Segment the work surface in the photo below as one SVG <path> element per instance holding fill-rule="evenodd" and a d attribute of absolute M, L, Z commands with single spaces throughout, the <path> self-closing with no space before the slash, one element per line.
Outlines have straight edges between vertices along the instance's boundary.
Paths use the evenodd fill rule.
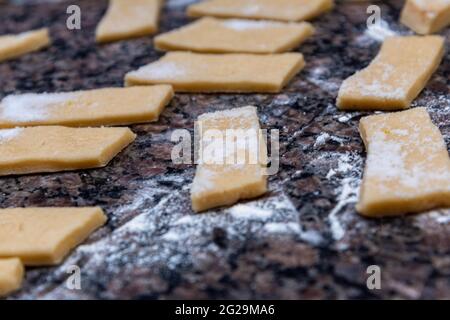
<path fill-rule="evenodd" d="M 450 209 L 392 219 L 368 220 L 358 215 L 354 209 L 366 155 L 358 130 L 359 119 L 368 113 L 338 112 L 334 101 L 342 80 L 368 64 L 378 52 L 383 36 L 411 33 L 397 22 L 403 1 L 380 1 L 384 25 L 375 31 L 366 31 L 367 3 L 357 4 L 340 1 L 333 12 L 313 21 L 318 33 L 298 49 L 305 55 L 306 67 L 280 94 L 219 95 L 177 94 L 157 123 L 131 126 L 138 136 L 135 142 L 117 157 L 106 168 L 74 172 L 0 178 L 0 207 L 101 205 L 109 217 L 107 225 L 94 234 L 59 267 L 28 269 L 23 289 L 10 298 L 29 299 L 153 298 L 166 299 L 210 298 L 307 299 L 336 298 L 450 298 Z M 107 1 L 28 1 L 34 5 L 0 4 L 0 34 L 14 33 L 44 26 L 50 26 L 54 43 L 51 48 L 0 65 L 0 98 L 10 93 L 68 91 L 122 85 L 124 73 L 159 58 L 162 54 L 153 49 L 151 37 L 100 45 L 94 43 L 94 29 L 107 7 Z M 190 209 L 189 190 L 196 166 L 173 164 L 171 160 L 172 143 L 170 137 L 173 130 L 183 128 L 193 131 L 194 121 L 201 113 L 246 105 L 256 105 L 263 128 L 280 130 L 281 163 L 279 173 L 270 178 L 270 192 L 262 198 L 198 215 Z M 442 64 L 414 105 L 426 107 L 450 145 L 450 57 L 447 53 Z M 186 0 L 167 0 L 161 19 L 161 30 L 166 31 L 185 24 L 189 21 L 184 12 Z M 76 2 L 82 9 L 82 30 L 69 31 L 66 27 L 66 7 Z M 369 290 L 366 285 L 367 269 L 371 264 L 381 267 L 382 290 Z M 68 268 L 75 264 L 81 268 L 81 290 L 69 290 L 66 285 Z M 446 29 L 446 45 L 448 50 L 450 30 Z"/>

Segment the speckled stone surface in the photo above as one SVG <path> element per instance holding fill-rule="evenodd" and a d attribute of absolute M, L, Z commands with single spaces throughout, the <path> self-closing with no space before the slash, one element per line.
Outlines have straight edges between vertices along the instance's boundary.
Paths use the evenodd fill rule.
<path fill-rule="evenodd" d="M 397 22 L 402 1 L 379 1 L 386 25 L 377 32 L 366 32 L 366 3 L 359 4 L 340 1 L 333 12 L 314 21 L 318 33 L 298 50 L 305 54 L 307 66 L 280 94 L 219 95 L 177 94 L 157 123 L 131 126 L 138 139 L 105 168 L 75 172 L 0 178 L 0 207 L 101 205 L 109 217 L 107 225 L 94 234 L 59 267 L 29 269 L 22 290 L 9 298 L 16 299 L 107 299 L 122 298 L 191 299 L 208 298 L 309 299 L 450 298 L 450 209 L 393 219 L 368 220 L 358 216 L 354 208 L 365 157 L 364 147 L 357 129 L 360 117 L 367 114 L 338 112 L 334 103 L 341 81 L 369 63 L 378 51 L 382 37 L 389 33 L 410 34 L 408 30 Z M 51 48 L 0 65 L 0 97 L 13 93 L 64 91 L 122 85 L 124 73 L 158 58 L 162 54 L 153 50 L 151 37 L 98 46 L 94 41 L 95 26 L 106 9 L 106 1 L 28 1 L 31 5 L 0 4 L 0 34 L 14 33 L 44 26 L 50 26 L 54 44 Z M 192 165 L 174 165 L 171 161 L 171 133 L 178 128 L 192 129 L 195 118 L 205 112 L 249 105 L 257 105 L 263 128 L 280 129 L 281 163 L 279 174 L 270 177 L 270 192 L 262 198 L 198 215 L 190 210 L 189 189 L 195 170 Z M 426 106 L 450 145 L 450 104 L 449 89 L 450 59 L 447 53 L 442 64 L 413 106 Z M 163 32 L 189 22 L 184 12 L 186 0 L 167 0 L 161 20 Z M 82 8 L 82 30 L 68 31 L 65 25 L 67 5 L 75 3 Z M 381 267 L 382 290 L 369 290 L 366 285 L 366 267 L 375 264 Z M 69 290 L 66 285 L 70 265 L 81 267 L 81 290 Z M 448 49 L 450 30 L 443 31 Z"/>

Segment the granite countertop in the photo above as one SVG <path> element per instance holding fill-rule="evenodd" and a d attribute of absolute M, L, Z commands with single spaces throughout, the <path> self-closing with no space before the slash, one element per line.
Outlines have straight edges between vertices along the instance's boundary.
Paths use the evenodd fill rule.
<path fill-rule="evenodd" d="M 102 206 L 109 217 L 108 223 L 73 252 L 60 267 L 28 269 L 22 290 L 11 297 L 18 299 L 50 298 L 63 299 L 89 299 L 140 298 L 177 299 L 200 298 L 303 299 L 450 298 L 450 209 L 391 219 L 369 220 L 358 215 L 354 208 L 366 154 L 358 132 L 358 120 L 368 113 L 336 111 L 335 100 L 341 81 L 369 63 L 377 53 L 384 35 L 411 33 L 397 22 L 403 1 L 379 1 L 386 24 L 376 32 L 366 32 L 367 4 L 339 1 L 334 11 L 314 21 L 318 33 L 298 49 L 305 55 L 307 66 L 280 94 L 177 94 L 157 123 L 131 126 L 138 136 L 135 142 L 115 158 L 106 168 L 73 172 L 0 178 L 0 206 Z M 158 58 L 162 53 L 154 51 L 150 37 L 98 46 L 94 41 L 94 29 L 106 9 L 107 1 L 27 1 L 34 4 L 0 4 L 0 34 L 14 33 L 44 26 L 50 26 L 54 43 L 51 48 L 0 65 L 0 98 L 10 93 L 66 91 L 122 85 L 124 73 Z M 172 164 L 170 133 L 179 128 L 192 129 L 195 118 L 202 113 L 246 105 L 257 105 L 263 128 L 280 129 L 281 159 L 279 174 L 270 177 L 270 192 L 262 198 L 198 215 L 190 209 L 189 189 L 195 170 L 194 166 Z M 450 58 L 448 53 L 438 70 L 414 104 L 426 107 L 450 145 L 450 99 L 449 90 Z M 190 20 L 183 13 L 187 0 L 167 0 L 161 20 L 161 30 L 166 31 L 185 24 Z M 82 8 L 82 30 L 68 31 L 65 24 L 67 6 L 75 3 Z M 371 265 L 381 266 L 382 290 L 369 290 L 366 285 L 366 268 Z M 70 290 L 66 287 L 67 271 L 70 265 L 80 266 L 82 290 Z M 448 49 L 450 30 L 443 31 Z"/>

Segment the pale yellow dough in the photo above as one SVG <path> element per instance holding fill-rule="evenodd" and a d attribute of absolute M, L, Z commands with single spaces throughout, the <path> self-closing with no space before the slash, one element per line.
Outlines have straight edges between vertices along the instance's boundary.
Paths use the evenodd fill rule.
<path fill-rule="evenodd" d="M 441 62 L 444 52 L 444 38 L 437 36 L 409 36 L 407 37 L 390 37 L 385 40 L 379 53 L 367 68 L 354 74 L 343 82 L 338 95 L 337 104 L 340 109 L 353 110 L 392 110 L 409 108 L 412 101 L 417 97 Z"/>
<path fill-rule="evenodd" d="M 79 208 L 26 208 L 0 209 L 0 257 L 15 257 L 20 258 L 23 263 L 30 266 L 52 265 L 59 264 L 70 251 L 82 242 L 95 230 L 103 225 L 107 219 L 101 208 L 97 207 L 81 207 Z"/>
<path fill-rule="evenodd" d="M 260 196 L 267 191 L 267 177 L 266 173 L 267 153 L 267 147 L 260 130 L 259 121 L 255 107 L 250 106 L 200 115 L 195 127 L 200 135 L 199 146 L 199 162 L 191 191 L 191 198 L 193 210 L 199 212 L 220 206 L 231 205 L 242 199 L 248 199 Z M 244 130 L 230 132 L 226 130 Z M 216 136 L 217 132 L 221 135 Z"/>
<path fill-rule="evenodd" d="M 169 51 L 175 50 L 214 53 L 278 53 L 292 50 L 313 34 L 314 30 L 313 26 L 309 23 L 285 23 L 269 21 L 259 21 L 236 19 L 227 19 L 227 20 L 205 17 L 191 24 L 169 32 L 157 36 L 154 42 L 157 49 Z"/>
<path fill-rule="evenodd" d="M 190 5 L 188 8 L 188 15 L 195 17 L 202 16 L 214 16 L 224 18 L 236 17 L 239 18 L 262 19 L 289 21 L 297 21 L 308 20 L 316 17 L 333 8 L 334 4 L 333 0 L 209 0 Z"/>
<path fill-rule="evenodd" d="M 304 66 L 303 54 L 297 53 L 290 53 L 266 55 L 246 54 L 201 54 L 185 52 L 169 52 L 159 60 L 127 74 L 125 78 L 125 85 L 171 84 L 175 91 L 186 92 L 279 92 Z"/>
<path fill-rule="evenodd" d="M 24 274 L 24 268 L 22 262 L 17 258 L 8 258 L 4 259 L 0 258 L 0 297 L 4 297 L 19 289 L 21 286 Z M 1 223 L 0 225 L 0 229 L 2 229 Z"/>
<path fill-rule="evenodd" d="M 360 131 L 368 152 L 365 171 L 360 193 L 360 199 L 356 209 L 362 214 L 369 217 L 391 216 L 419 212 L 439 207 L 450 207 L 450 160 L 445 142 L 439 130 L 432 122 L 425 108 L 415 108 L 410 110 L 394 113 L 376 115 L 363 118 L 360 123 Z"/>
<path fill-rule="evenodd" d="M 49 34 L 49 30 L 46 28 L 26 32 L 15 35 L 6 35 L 0 36 L 0 62 L 19 57 L 19 56 L 45 48 L 49 46 L 51 42 Z"/>
<path fill-rule="evenodd" d="M 6 96 L 0 103 L 0 128 L 10 128 L 18 126 L 54 125 L 76 126 L 78 127 L 85 126 L 119 125 L 156 121 L 163 110 L 173 97 L 173 90 L 171 86 L 165 85 L 158 86 L 147 86 L 127 88 L 108 88 L 95 90 L 45 94 L 27 94 Z"/>
<path fill-rule="evenodd" d="M 154 34 L 158 29 L 158 24 L 159 16 L 163 0 L 110 0 L 109 6 L 107 11 L 97 27 L 96 32 L 96 41 L 102 43 L 115 41 Z"/>
<path fill-rule="evenodd" d="M 419 34 L 429 34 L 437 32 L 450 25 L 450 0 L 407 0 L 401 14 L 400 22 Z"/>
<path fill-rule="evenodd" d="M 41 172 L 52 172 L 99 167 L 104 166 L 117 154 L 135 139 L 135 135 L 129 128 L 71 128 L 59 126 L 36 127 L 5 129 L 0 130 L 0 176 L 5 175 L 34 173 Z"/>

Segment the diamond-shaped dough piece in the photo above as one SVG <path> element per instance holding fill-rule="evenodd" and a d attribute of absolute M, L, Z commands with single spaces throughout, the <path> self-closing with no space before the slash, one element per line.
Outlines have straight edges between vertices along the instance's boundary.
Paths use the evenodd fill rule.
<path fill-rule="evenodd" d="M 360 199 L 356 209 L 362 214 L 369 217 L 389 216 L 419 212 L 439 207 L 450 207 L 450 160 L 446 144 L 439 130 L 432 122 L 425 108 L 416 108 L 401 112 L 369 116 L 360 120 L 360 131 L 368 152 L 365 171 L 360 193 Z"/>
<path fill-rule="evenodd" d="M 333 8 L 334 4 L 333 0 L 210 0 L 190 5 L 187 12 L 189 16 L 197 17 L 200 16 L 214 16 L 224 18 L 239 18 L 262 19 L 289 21 L 297 21 L 308 20 L 316 17 Z"/>
<path fill-rule="evenodd" d="M 0 258 L 0 297 L 3 297 L 19 289 L 21 286 L 24 274 L 24 268 L 22 262 L 17 258 L 8 258 L 4 259 Z M 0 225 L 0 229 L 2 229 L 1 223 Z"/>
<path fill-rule="evenodd" d="M 58 126 L 41 126 L 34 127 L 7 129 L 0 130 L 0 176 L 6 175 L 45 172 L 54 172 L 90 168 L 103 167 L 117 154 L 135 139 L 135 135 L 129 128 L 73 128 Z"/>
<path fill-rule="evenodd" d="M 97 27 L 96 32 L 96 41 L 100 43 L 110 42 L 149 35 L 156 33 L 158 29 L 158 21 L 163 0 L 110 0 L 109 6 L 107 11 Z"/>
<path fill-rule="evenodd" d="M 267 153 L 267 147 L 260 129 L 259 121 L 255 107 L 249 106 L 229 110 L 203 114 L 198 119 L 196 126 L 199 136 L 199 162 L 191 191 L 191 198 L 193 210 L 199 212 L 220 206 L 231 205 L 242 199 L 249 199 L 263 195 L 267 190 L 267 177 L 266 173 Z"/>
<path fill-rule="evenodd" d="M 0 62 L 19 57 L 19 56 L 45 48 L 49 46 L 51 42 L 49 35 L 49 30 L 46 28 L 25 32 L 15 35 L 6 35 L 0 36 Z"/>
<path fill-rule="evenodd" d="M 419 34 L 429 34 L 437 32 L 450 25 L 450 0 L 407 0 L 401 14 L 400 22 Z"/>
<path fill-rule="evenodd" d="M 287 82 L 295 76 L 304 66 L 303 54 L 297 53 L 290 53 L 266 55 L 248 54 L 203 54 L 184 52 L 169 52 L 159 60 L 128 73 L 125 78 L 125 84 L 129 86 L 134 85 L 163 84 L 171 84 L 175 91 L 184 92 L 279 92 Z"/>
<path fill-rule="evenodd" d="M 158 86 L 147 86 L 127 88 L 109 88 L 93 90 L 61 93 L 9 95 L 0 102 L 0 128 L 12 128 L 17 126 L 60 125 L 81 127 L 86 126 L 121 125 L 156 121 L 163 110 L 173 97 L 173 90 L 171 86 L 165 85 Z"/>
<path fill-rule="evenodd" d="M 379 53 L 368 67 L 356 73 L 344 81 L 339 91 L 337 104 L 340 109 L 351 110 L 392 110 L 409 108 L 413 100 L 417 97 L 440 64 L 444 53 L 444 38 L 437 36 L 408 36 L 406 37 L 390 37 L 385 40 Z"/>
<path fill-rule="evenodd" d="M 226 20 L 206 17 L 173 31 L 156 36 L 154 43 L 156 47 L 161 50 L 170 51 L 174 50 L 213 53 L 278 53 L 288 51 L 297 47 L 307 38 L 313 34 L 314 30 L 313 26 L 309 23 L 285 23 L 270 21 L 259 21 L 236 19 L 230 19 Z"/>
<path fill-rule="evenodd" d="M 107 219 L 101 208 L 97 207 L 61 208 L 54 207 L 50 208 L 22 208 L 0 209 L 0 257 L 18 257 L 26 265 L 34 266 L 59 264 L 71 250 L 81 243 L 94 231 L 103 225 Z"/>

